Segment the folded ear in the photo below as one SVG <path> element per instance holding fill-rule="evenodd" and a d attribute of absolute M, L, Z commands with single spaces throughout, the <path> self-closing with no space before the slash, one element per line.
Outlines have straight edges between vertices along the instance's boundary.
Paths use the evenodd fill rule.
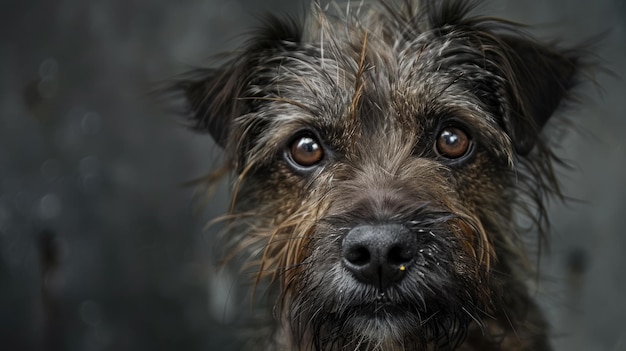
<path fill-rule="evenodd" d="M 189 73 L 186 79 L 182 79 L 174 83 L 174 90 L 182 91 L 188 103 L 188 114 L 191 118 L 193 129 L 210 133 L 216 143 L 223 148 L 227 145 L 233 122 L 238 117 L 253 111 L 255 105 L 254 101 L 254 93 L 250 91 L 251 84 L 260 87 L 270 82 L 263 82 L 263 76 L 255 73 L 273 68 L 267 66 L 272 64 L 278 66 L 280 60 L 273 60 L 289 50 L 294 50 L 300 40 L 300 29 L 292 18 L 281 19 L 274 17 L 269 17 L 263 22 L 261 27 L 254 31 L 255 34 L 231 61 L 218 68 L 200 69 Z"/>
<path fill-rule="evenodd" d="M 572 52 L 559 51 L 553 47 L 540 44 L 527 38 L 504 36 L 501 41 L 506 45 L 507 67 L 504 69 L 509 91 L 510 102 L 510 111 L 505 117 L 504 124 L 513 142 L 517 153 L 523 156 L 528 154 L 536 144 L 540 131 L 574 85 L 579 68 L 579 57 Z"/>

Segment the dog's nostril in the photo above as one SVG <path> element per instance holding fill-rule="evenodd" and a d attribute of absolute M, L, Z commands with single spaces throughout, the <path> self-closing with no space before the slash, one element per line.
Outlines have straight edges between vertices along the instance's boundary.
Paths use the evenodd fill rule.
<path fill-rule="evenodd" d="M 409 263 L 413 258 L 413 252 L 408 248 L 398 245 L 396 245 L 389 250 L 387 254 L 387 262 L 392 265 L 397 266 Z"/>
<path fill-rule="evenodd" d="M 345 259 L 349 262 L 357 266 L 363 266 L 369 263 L 371 259 L 371 255 L 369 250 L 363 246 L 354 246 L 349 249 L 345 254 Z"/>

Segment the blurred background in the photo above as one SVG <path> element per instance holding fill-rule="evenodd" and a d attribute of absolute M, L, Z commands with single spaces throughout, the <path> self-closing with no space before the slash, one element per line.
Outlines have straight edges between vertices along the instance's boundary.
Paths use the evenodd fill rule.
<path fill-rule="evenodd" d="M 238 350 L 237 329 L 249 310 L 249 300 L 233 281 L 237 276 L 218 270 L 211 232 L 202 231 L 207 220 L 224 212 L 225 190 L 220 190 L 204 210 L 194 214 L 192 203 L 193 189 L 180 184 L 207 173 L 220 157 L 209 137 L 187 131 L 170 115 L 144 97 L 151 84 L 209 62 L 212 55 L 237 46 L 264 12 L 302 13 L 309 5 L 291 0 L 190 0 L 168 1 L 3 0 L 0 7 L 0 350 Z M 557 153 L 570 161 L 575 169 L 562 173 L 566 194 L 583 201 L 552 204 L 553 232 L 550 254 L 542 258 L 542 286 L 536 293 L 549 311 L 557 351 L 626 351 L 626 238 L 623 221 L 626 209 L 626 115 L 626 3 L 622 0 L 491 1 L 483 11 L 535 25 L 535 34 L 542 38 L 563 38 L 565 43 L 575 43 L 603 34 L 594 52 L 615 75 L 599 74 L 596 78 L 601 89 L 586 88 L 584 104 L 570 113 L 579 131 L 565 136 Z"/>

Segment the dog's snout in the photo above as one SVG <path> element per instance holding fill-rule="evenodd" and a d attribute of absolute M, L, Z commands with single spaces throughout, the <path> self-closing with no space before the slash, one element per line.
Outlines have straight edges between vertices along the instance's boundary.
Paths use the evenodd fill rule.
<path fill-rule="evenodd" d="M 374 285 L 382 290 L 403 278 L 407 268 L 412 261 L 415 255 L 416 238 L 407 228 L 401 225 L 388 224 L 384 225 L 361 225 L 350 230 L 344 238 L 342 244 L 342 258 L 344 266 L 359 280 L 365 283 Z"/>

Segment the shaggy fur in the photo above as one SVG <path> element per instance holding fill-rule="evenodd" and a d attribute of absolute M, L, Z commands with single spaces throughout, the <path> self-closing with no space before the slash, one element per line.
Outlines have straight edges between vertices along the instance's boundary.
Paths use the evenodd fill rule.
<path fill-rule="evenodd" d="M 173 85 L 187 97 L 194 128 L 209 132 L 227 155 L 226 167 L 217 172 L 233 171 L 234 181 L 231 213 L 226 217 L 229 254 L 244 257 L 259 271 L 255 284 L 269 282 L 267 315 L 275 320 L 270 332 L 247 348 L 263 350 L 469 350 L 550 351 L 547 326 L 525 283 L 531 274 L 517 223 L 518 216 L 530 216 L 541 234 L 547 230 L 544 201 L 550 195 L 560 196 L 553 170 L 554 158 L 540 131 L 580 77 L 581 54 L 538 42 L 521 32 L 520 26 L 501 19 L 473 16 L 474 2 L 466 1 L 381 2 L 314 5 L 305 23 L 271 16 L 238 53 L 222 67 L 198 70 Z M 363 273 L 362 260 L 370 257 L 351 249 L 364 241 L 379 243 L 378 235 L 399 240 L 393 262 L 378 267 L 378 273 Z M 462 155 L 451 157 L 437 148 L 439 138 L 449 129 L 466 133 L 470 145 Z M 300 162 L 293 145 L 302 140 L 309 142 L 305 155 L 316 162 Z"/>

